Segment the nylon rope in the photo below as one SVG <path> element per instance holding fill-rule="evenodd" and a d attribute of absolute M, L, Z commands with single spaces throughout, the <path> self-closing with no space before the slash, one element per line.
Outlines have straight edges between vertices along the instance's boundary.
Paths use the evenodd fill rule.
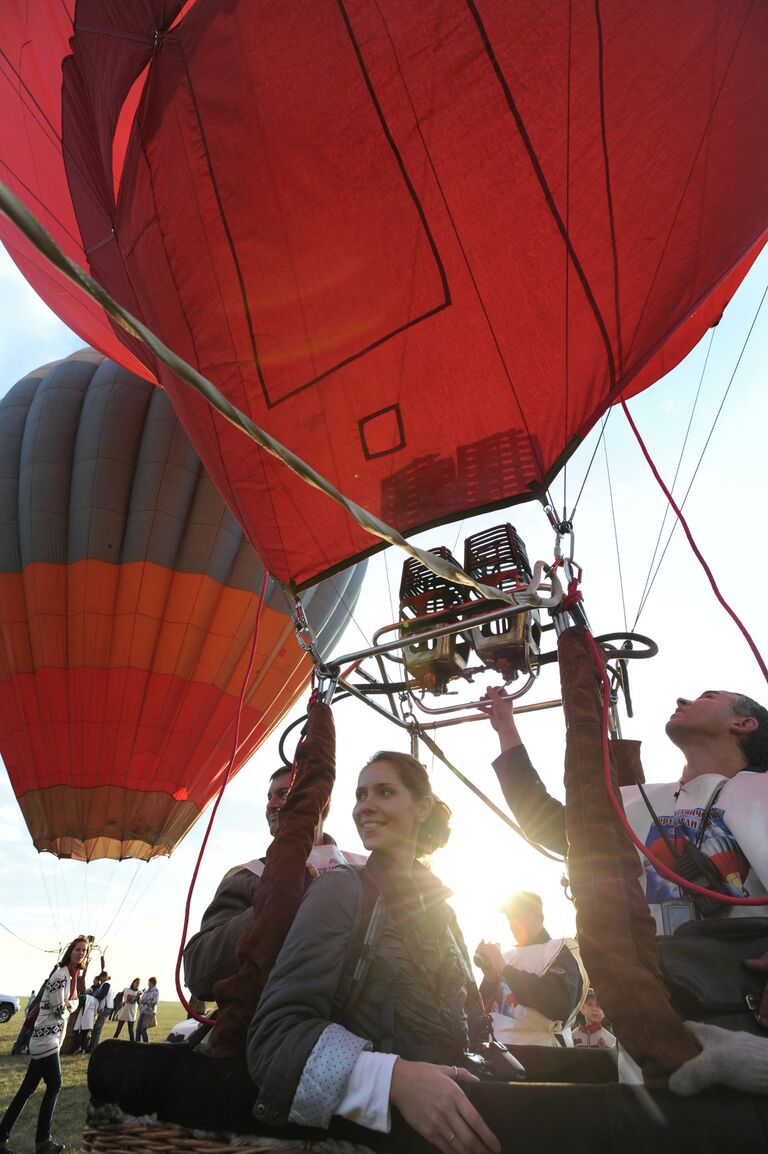
<path fill-rule="evenodd" d="M 609 798 L 620 824 L 642 856 L 646 858 L 661 876 L 683 888 L 717 900 L 729 905 L 752 906 L 761 906 L 768 905 L 768 894 L 761 897 L 741 897 L 726 895 L 691 882 L 677 874 L 663 863 L 641 841 L 635 833 L 627 818 L 613 785 L 608 735 L 610 687 L 597 645 L 589 631 L 585 631 L 595 666 L 602 683 L 602 718 L 601 733 L 604 777 Z"/>
<path fill-rule="evenodd" d="M 460 568 L 429 552 L 410 544 L 398 531 L 343 494 L 330 482 L 298 456 L 259 426 L 233 404 L 205 377 L 176 354 L 139 320 L 115 301 L 113 297 L 64 253 L 36 218 L 4 183 L 0 181 L 0 210 L 48 261 L 102 308 L 122 329 L 141 342 L 180 379 L 201 395 L 221 416 L 307 483 L 327 496 L 346 511 L 362 529 L 385 543 L 395 545 L 417 559 L 431 571 L 448 581 L 473 588 L 484 597 L 516 604 L 513 594 L 475 581 Z"/>
<path fill-rule="evenodd" d="M 250 656 L 244 677 L 236 712 L 236 718 L 232 749 L 229 761 L 224 772 L 222 783 L 216 797 L 193 871 L 185 905 L 183 923 L 175 970 L 175 982 L 176 990 L 182 1005 L 189 1015 L 201 1023 L 210 1024 L 212 1020 L 193 1011 L 185 997 L 181 983 L 181 968 L 189 923 L 192 897 L 204 854 L 218 809 L 233 768 L 239 745 L 242 715 L 248 685 L 255 660 L 261 620 L 266 594 L 268 575 L 265 567 L 255 623 Z"/>
<path fill-rule="evenodd" d="M 768 682 L 768 668 L 753 638 L 739 617 L 720 592 L 711 569 L 698 547 L 680 507 L 675 502 L 653 461 L 642 437 L 629 411 L 626 401 L 622 397 L 621 404 L 627 419 L 654 477 L 665 495 L 677 518 L 693 552 L 705 573 L 717 600 L 734 622 L 749 646 L 764 677 Z"/>

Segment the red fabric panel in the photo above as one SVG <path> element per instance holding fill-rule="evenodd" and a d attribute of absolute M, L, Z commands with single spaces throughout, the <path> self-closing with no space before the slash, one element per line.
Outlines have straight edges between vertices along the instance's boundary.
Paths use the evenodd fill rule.
<path fill-rule="evenodd" d="M 135 669 L 79 669 L 46 669 L 0 682 L 0 749 L 16 796 L 63 785 L 73 792 L 111 786 L 148 793 L 162 792 L 202 809 L 216 793 L 231 752 L 238 698 L 209 685 Z M 248 735 L 241 743 L 236 770 L 246 762 L 301 692 L 308 680 L 307 662 L 291 650 L 267 672 L 256 675 L 258 681 L 243 712 L 241 733 Z M 48 836 L 76 835 L 75 829 L 45 831 Z M 110 824 L 120 824 L 120 811 L 110 814 Z M 33 839 L 41 832 L 32 830 Z"/>
<path fill-rule="evenodd" d="M 166 32 L 179 7 L 141 0 L 79 4 L 74 39 L 60 0 L 14 1 L 5 8 L 0 43 L 7 59 L 0 83 L 3 177 L 37 210 L 72 254 L 240 406 L 355 499 L 405 531 L 527 495 L 547 478 L 622 388 L 642 388 L 682 356 L 717 317 L 765 239 L 768 216 L 768 8 L 745 0 L 621 0 L 532 5 L 526 0 L 234 0 L 226 5 L 199 0 Z M 204 462 L 273 574 L 304 584 L 372 545 L 340 510 L 249 444 L 165 371 L 161 378 Z M 91 306 L 79 306 L 19 255 L 23 270 L 65 319 L 101 349 L 125 360 Z M 120 187 L 115 203 L 112 140 L 123 103 L 145 66 L 147 74 L 130 138 L 116 142 Z"/>

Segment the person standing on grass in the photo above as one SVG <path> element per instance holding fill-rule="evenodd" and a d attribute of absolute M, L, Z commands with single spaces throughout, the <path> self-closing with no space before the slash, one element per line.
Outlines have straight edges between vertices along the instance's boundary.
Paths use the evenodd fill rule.
<path fill-rule="evenodd" d="M 139 1013 L 136 1031 L 136 1041 L 149 1043 L 148 1030 L 156 1026 L 156 1009 L 159 999 L 159 992 L 157 988 L 157 982 L 155 977 L 149 977 L 148 982 L 148 988 L 141 996 L 139 1000 Z"/>
<path fill-rule="evenodd" d="M 13 1154 L 8 1145 L 13 1127 L 41 1080 L 46 1084 L 38 1116 L 36 1135 L 36 1154 L 61 1154 L 64 1148 L 63 1144 L 55 1142 L 51 1136 L 51 1123 L 62 1082 L 60 1058 L 60 1050 L 68 1018 L 78 1002 L 77 980 L 81 970 L 87 962 L 89 944 L 85 936 L 79 936 L 70 943 L 59 965 L 46 981 L 37 1016 L 29 1043 L 30 1062 L 20 1087 L 0 1123 L 0 1154 Z"/>
<path fill-rule="evenodd" d="M 136 1019 L 139 999 L 141 995 L 140 985 L 141 979 L 136 977 L 129 987 L 123 990 L 122 1003 L 117 1015 L 118 1025 L 113 1037 L 117 1038 L 120 1034 L 124 1023 L 127 1023 L 129 1040 L 134 1042 L 134 1023 Z"/>

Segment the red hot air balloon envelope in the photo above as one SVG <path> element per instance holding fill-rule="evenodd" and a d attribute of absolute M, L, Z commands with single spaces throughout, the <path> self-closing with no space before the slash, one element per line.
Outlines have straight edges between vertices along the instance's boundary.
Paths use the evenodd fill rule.
<path fill-rule="evenodd" d="M 169 853 L 217 791 L 232 748 L 238 701 L 249 660 L 264 568 L 201 465 L 164 391 L 87 349 L 26 376 L 0 400 L 0 751 L 36 848 L 76 859 L 138 857 Z M 267 588 L 253 673 L 245 697 L 236 770 L 247 760 L 304 689 L 312 667 L 293 637 L 290 596 L 272 581 Z M 302 599 L 322 651 L 333 649 L 356 602 L 363 565 L 311 589 Z"/>
<path fill-rule="evenodd" d="M 768 170 L 768 6 L 748 0 L 622 0 L 531 4 L 529 0 L 201 0 L 186 4 L 155 0 L 6 0 L 0 32 L 0 172 L 66 250 L 171 347 L 212 379 L 227 397 L 355 500 L 405 532 L 539 493 L 614 398 L 640 390 L 674 365 L 718 317 L 766 239 Z M 114 334 L 101 311 L 67 286 L 6 223 L 2 235 L 24 274 L 64 320 L 96 346 L 162 382 L 204 463 L 272 574 L 301 587 L 371 548 L 371 538 L 344 513 L 246 440 L 130 339 Z"/>

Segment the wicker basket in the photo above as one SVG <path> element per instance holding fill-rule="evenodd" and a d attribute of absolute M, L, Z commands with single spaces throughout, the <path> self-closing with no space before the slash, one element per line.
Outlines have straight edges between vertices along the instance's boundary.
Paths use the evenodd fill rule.
<path fill-rule="evenodd" d="M 306 1151 L 312 1149 L 309 1143 L 283 1143 L 276 1145 L 267 1138 L 259 1145 L 235 1143 L 212 1138 L 196 1136 L 194 1132 L 175 1125 L 150 1126 L 139 1122 L 105 1125 L 95 1125 L 89 1122 L 85 1129 L 83 1144 L 83 1154 L 284 1154 L 288 1151 Z"/>

